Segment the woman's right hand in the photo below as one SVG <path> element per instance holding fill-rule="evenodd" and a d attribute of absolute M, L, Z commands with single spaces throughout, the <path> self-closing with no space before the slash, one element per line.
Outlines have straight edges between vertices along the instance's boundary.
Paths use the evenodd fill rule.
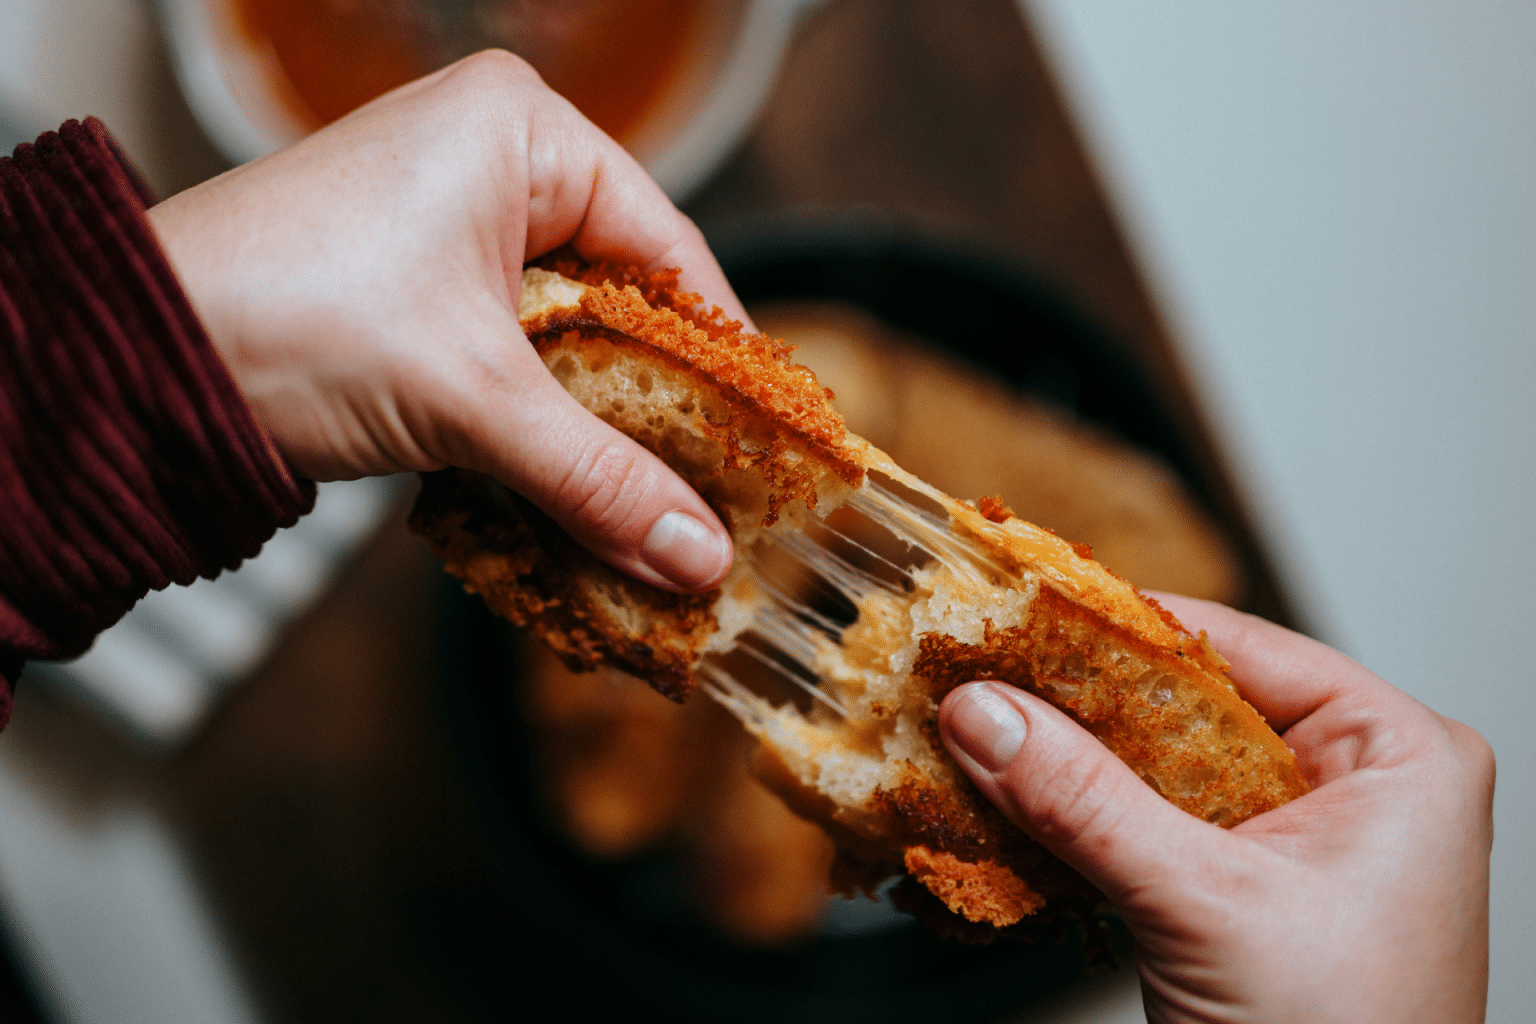
<path fill-rule="evenodd" d="M 1295 751 L 1313 791 L 1227 831 L 1182 812 L 1158 796 L 1093 737 L 1052 706 L 1013 687 L 981 681 L 956 689 L 941 706 L 941 726 L 951 751 L 976 784 L 1019 826 L 1102 889 L 1135 936 L 1147 1018 L 1153 1022 L 1309 1022 L 1472 1024 L 1484 1020 L 1487 987 L 1489 866 L 1495 765 L 1488 742 L 1467 726 L 1440 716 L 1343 655 L 1294 632 L 1208 602 L 1158 594 L 1158 599 L 1191 629 L 1204 629 L 1233 666 L 1231 678 Z"/>

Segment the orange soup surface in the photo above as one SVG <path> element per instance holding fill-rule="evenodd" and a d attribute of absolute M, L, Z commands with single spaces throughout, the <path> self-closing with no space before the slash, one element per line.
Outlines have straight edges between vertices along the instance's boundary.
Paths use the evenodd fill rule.
<path fill-rule="evenodd" d="M 321 127 L 375 97 L 472 51 L 499 45 L 525 57 L 550 86 L 570 100 L 598 126 L 623 143 L 639 125 L 675 74 L 699 25 L 701 0 L 233 0 L 241 28 L 254 45 L 271 53 L 285 80 L 273 84 L 298 121 L 311 129 Z"/>

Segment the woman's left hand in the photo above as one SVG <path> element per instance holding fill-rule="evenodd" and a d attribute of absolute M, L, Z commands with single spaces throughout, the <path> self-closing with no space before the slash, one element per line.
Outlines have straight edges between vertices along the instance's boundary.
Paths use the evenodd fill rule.
<path fill-rule="evenodd" d="M 701 589 L 716 583 L 730 566 L 730 540 L 706 503 L 654 456 L 582 409 L 555 382 L 523 335 L 516 316 L 523 263 L 567 242 L 585 257 L 612 257 L 648 270 L 679 268 L 682 286 L 744 321 L 745 316 L 700 234 L 626 152 L 544 84 L 523 60 L 490 50 L 389 93 L 303 141 L 152 207 L 150 219 L 200 318 L 254 413 L 296 474 L 319 480 L 459 466 L 487 473 L 532 500 L 596 554 L 635 577 L 672 589 Z"/>

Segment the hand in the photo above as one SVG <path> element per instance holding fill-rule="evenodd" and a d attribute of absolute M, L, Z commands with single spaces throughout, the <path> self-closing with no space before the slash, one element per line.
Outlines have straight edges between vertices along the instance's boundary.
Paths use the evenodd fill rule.
<path fill-rule="evenodd" d="M 150 219 L 201 320 L 257 418 L 296 474 L 320 480 L 457 466 L 484 471 L 535 502 L 598 556 L 640 579 L 672 589 L 704 589 L 721 579 L 731 563 L 730 539 L 704 501 L 650 453 L 583 410 L 555 382 L 521 332 L 516 314 L 523 263 L 566 242 L 587 257 L 609 256 L 650 270 L 680 268 L 682 285 L 745 322 L 745 316 L 699 233 L 630 157 L 511 54 L 490 50 L 387 94 L 298 144 L 185 192 L 149 210 Z"/>
<path fill-rule="evenodd" d="M 1490 746 L 1473 729 L 1441 717 L 1351 660 L 1298 634 L 1208 602 L 1157 595 L 1189 628 L 1208 630 L 1214 646 L 1231 661 L 1237 687 L 1294 748 L 1313 791 L 1225 832 L 1166 803 L 1092 737 L 1053 706 L 998 682 L 969 684 L 954 691 L 941 707 L 941 728 L 953 755 L 979 787 L 1018 825 L 1095 883 L 1120 911 L 1135 938 L 1147 1018 L 1154 1022 L 1481 1022 L 1486 1002 L 1489 880 L 1494 764 Z"/>

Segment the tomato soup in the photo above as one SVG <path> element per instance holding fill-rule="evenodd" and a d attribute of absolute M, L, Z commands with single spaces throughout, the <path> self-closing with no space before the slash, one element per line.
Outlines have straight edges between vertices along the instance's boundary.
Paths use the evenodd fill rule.
<path fill-rule="evenodd" d="M 273 84 L 296 119 L 311 130 L 330 122 L 378 95 L 477 49 L 499 45 L 527 58 L 549 84 L 613 137 L 625 142 L 664 93 L 700 27 L 702 0 L 233 0 L 241 29 L 255 46 L 270 53 L 285 80 Z"/>

